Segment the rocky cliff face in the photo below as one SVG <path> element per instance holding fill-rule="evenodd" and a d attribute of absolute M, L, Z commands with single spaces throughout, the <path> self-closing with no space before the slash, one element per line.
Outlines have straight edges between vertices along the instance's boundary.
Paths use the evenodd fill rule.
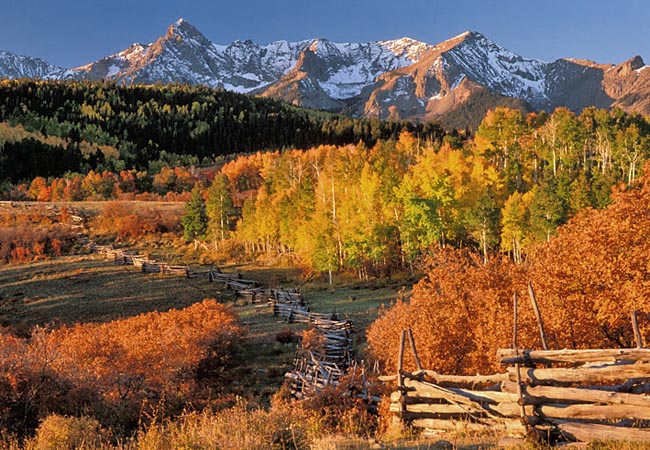
<path fill-rule="evenodd" d="M 637 56 L 619 65 L 606 65 L 584 60 L 562 59 L 549 63 L 523 57 L 501 47 L 477 32 L 467 32 L 435 45 L 420 42 L 407 38 L 366 43 L 335 43 L 325 39 L 315 39 L 297 42 L 278 41 L 262 46 L 250 41 L 236 41 L 225 46 L 214 44 L 187 21 L 181 19 L 170 26 L 165 35 L 150 44 L 135 44 L 122 51 L 81 67 L 70 69 L 57 68 L 35 58 L 21 57 L 5 52 L 0 53 L 0 76 L 5 78 L 38 77 L 50 79 L 104 79 L 126 84 L 185 83 L 222 88 L 238 92 L 279 98 L 300 106 L 371 117 L 405 119 L 423 119 L 442 118 L 470 109 L 484 109 L 503 103 L 531 110 L 550 110 L 563 105 L 577 112 L 589 106 L 604 107 L 620 107 L 628 111 L 650 115 L 650 74 L 641 57 Z"/>

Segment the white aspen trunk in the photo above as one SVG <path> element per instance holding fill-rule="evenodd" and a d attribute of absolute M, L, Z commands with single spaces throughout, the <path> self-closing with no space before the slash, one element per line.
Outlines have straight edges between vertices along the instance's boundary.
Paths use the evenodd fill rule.
<path fill-rule="evenodd" d="M 339 267 L 343 267 L 344 260 L 344 256 L 343 247 L 339 224 L 338 223 L 336 205 L 336 199 L 334 181 L 334 175 L 332 170 L 331 177 L 331 184 L 332 206 L 332 219 L 334 227 L 336 233 L 337 243 L 337 248 L 339 263 Z"/>
<path fill-rule="evenodd" d="M 224 204 L 224 199 L 223 194 L 220 194 L 220 211 L 219 209 L 220 215 L 220 225 L 221 239 L 222 241 L 225 239 L 225 235 Z"/>
<path fill-rule="evenodd" d="M 636 148 L 635 147 L 634 152 L 634 153 L 630 161 L 628 173 L 628 184 L 630 185 L 634 183 L 636 178 L 636 164 L 638 157 L 638 153 Z"/>
<path fill-rule="evenodd" d="M 483 256 L 483 260 L 484 264 L 487 264 L 488 260 L 487 255 L 487 237 L 486 228 L 487 227 L 483 226 L 482 233 L 482 240 Z"/>

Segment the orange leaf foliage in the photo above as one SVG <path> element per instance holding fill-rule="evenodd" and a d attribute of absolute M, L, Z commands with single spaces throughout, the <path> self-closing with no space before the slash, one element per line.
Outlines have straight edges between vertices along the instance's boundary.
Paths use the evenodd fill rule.
<path fill-rule="evenodd" d="M 228 360 L 243 331 L 234 315 L 224 306 L 213 300 L 206 300 L 184 309 L 150 313 L 102 324 L 89 323 L 56 329 L 36 328 L 29 340 L 16 339 L 0 327 L 0 404 L 22 404 L 39 418 L 49 413 L 73 414 L 81 410 L 95 410 L 98 414 L 110 417 L 120 411 L 119 417 L 110 420 L 136 420 L 144 401 L 154 405 L 163 398 L 168 402 L 180 401 L 190 395 L 195 384 L 195 373 L 199 366 L 207 360 L 212 361 L 210 367 L 216 367 L 214 360 L 223 366 Z M 11 421 L 13 412 L 0 410 L 0 423 Z"/>
<path fill-rule="evenodd" d="M 495 260 L 485 265 L 478 256 L 466 251 L 443 250 L 426 261 L 426 277 L 414 287 L 411 301 L 400 301 L 386 311 L 367 331 L 372 352 L 386 364 L 388 372 L 396 370 L 399 341 L 402 329 L 412 328 L 421 362 L 425 368 L 453 374 L 493 371 L 496 367 L 495 348 L 509 347 L 512 340 L 512 300 L 514 292 L 523 292 L 525 281 L 520 267 L 506 259 Z M 533 315 L 520 311 L 520 342 L 530 345 L 535 341 Z M 416 368 L 409 351 L 405 362 L 407 370 Z"/>

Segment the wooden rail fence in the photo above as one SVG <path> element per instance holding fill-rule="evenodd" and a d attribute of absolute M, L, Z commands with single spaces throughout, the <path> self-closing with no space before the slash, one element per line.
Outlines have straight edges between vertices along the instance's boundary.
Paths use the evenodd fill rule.
<path fill-rule="evenodd" d="M 532 350 L 500 349 L 497 354 L 501 364 L 507 366 L 505 373 L 482 376 L 466 376 L 444 375 L 420 369 L 412 373 L 402 369 L 405 340 L 412 340 L 412 334 L 405 330 L 402 335 L 397 375 L 380 378 L 384 381 L 397 381 L 397 390 L 391 394 L 390 410 L 402 420 L 431 433 L 441 431 L 477 429 L 489 427 L 519 438 L 533 434 L 553 442 L 588 441 L 594 438 L 650 442 L 650 348 L 563 350 Z M 413 341 L 412 350 L 417 355 Z"/>
<path fill-rule="evenodd" d="M 239 273 L 223 273 L 220 269 L 212 267 L 192 267 L 188 265 L 176 265 L 152 259 L 146 255 L 114 247 L 110 245 L 100 245 L 89 241 L 89 249 L 104 256 L 105 259 L 110 260 L 119 265 L 131 265 L 147 273 L 158 273 L 164 275 L 184 276 L 190 279 L 205 277 L 210 282 L 223 284 L 224 288 L 231 290 L 238 296 L 246 298 L 253 302 L 268 302 L 267 290 L 257 288 L 258 284 L 255 280 L 243 279 Z"/>
<path fill-rule="evenodd" d="M 353 364 L 353 352 L 352 341 L 353 325 L 350 320 L 339 320 L 337 313 L 328 314 L 312 312 L 302 296 L 298 292 L 274 290 L 269 300 L 272 307 L 274 316 L 282 318 L 290 323 L 307 323 L 314 329 L 322 340 L 322 347 L 320 352 L 303 347 L 302 343 L 298 346 L 293 369 L 285 374 L 289 382 L 290 392 L 294 398 L 301 399 L 319 392 L 329 385 L 337 385 L 340 379 Z"/>
<path fill-rule="evenodd" d="M 223 273 L 220 269 L 212 267 L 192 267 L 188 265 L 173 265 L 151 259 L 146 255 L 117 248 L 110 245 L 99 245 L 90 241 L 91 250 L 120 265 L 131 265 L 147 273 L 158 273 L 162 275 L 184 276 L 190 279 L 205 278 L 212 283 L 221 283 L 225 288 L 234 292 L 237 297 L 243 298 L 253 303 L 268 303 L 271 307 L 274 316 L 279 317 L 290 323 L 307 323 L 323 338 L 322 348 L 318 351 L 298 346 L 293 368 L 285 377 L 289 379 L 291 393 L 297 400 L 321 391 L 328 385 L 337 385 L 340 379 L 354 363 L 352 340 L 353 326 L 350 320 L 339 320 L 337 313 L 328 314 L 312 312 L 301 294 L 295 290 L 285 290 L 260 287 L 255 280 L 243 279 L 239 273 Z"/>

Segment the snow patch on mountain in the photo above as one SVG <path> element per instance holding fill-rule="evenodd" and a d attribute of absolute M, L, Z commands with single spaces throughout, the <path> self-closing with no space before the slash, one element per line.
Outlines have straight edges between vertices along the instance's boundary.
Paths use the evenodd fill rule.
<path fill-rule="evenodd" d="M 379 75 L 411 65 L 428 50 L 432 49 L 432 46 L 407 38 L 402 38 L 397 40 L 366 43 L 335 43 L 322 39 L 314 40 L 308 48 L 314 53 L 325 68 L 326 75 L 324 79 L 319 80 L 320 86 L 331 98 L 339 100 L 348 99 L 360 95 L 363 89 L 373 84 Z"/>
<path fill-rule="evenodd" d="M 0 50 L 0 78 L 6 78 L 10 79 L 21 78 L 44 78 L 50 73 L 62 70 L 62 68 L 48 63 L 41 59 L 27 56 L 19 55 L 6 51 Z"/>
<path fill-rule="evenodd" d="M 524 58 L 497 45 L 477 32 L 467 32 L 456 38 L 463 38 L 461 43 L 444 53 L 443 57 L 451 65 L 460 69 L 471 80 L 505 96 L 516 97 L 538 102 L 546 98 L 545 92 L 546 86 L 544 71 L 546 63 L 538 60 Z"/>

